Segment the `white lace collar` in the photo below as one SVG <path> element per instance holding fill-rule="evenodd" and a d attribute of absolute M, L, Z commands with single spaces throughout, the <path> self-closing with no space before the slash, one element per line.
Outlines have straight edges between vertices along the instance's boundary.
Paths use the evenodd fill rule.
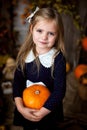
<path fill-rule="evenodd" d="M 54 61 L 54 57 L 53 59 L 54 54 L 56 51 L 55 47 L 54 49 L 53 47 L 50 51 L 44 54 L 39 55 L 39 59 L 41 64 L 45 67 L 47 68 L 51 67 Z M 29 63 L 33 61 L 36 57 L 34 55 L 32 49 L 26 58 L 25 61 L 25 63 Z"/>

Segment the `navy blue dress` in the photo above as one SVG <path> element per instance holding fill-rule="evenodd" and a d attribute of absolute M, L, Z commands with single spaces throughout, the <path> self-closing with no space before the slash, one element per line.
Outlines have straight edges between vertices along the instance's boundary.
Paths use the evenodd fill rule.
<path fill-rule="evenodd" d="M 55 58 L 54 61 L 54 66 L 53 77 L 51 73 L 52 66 L 48 67 L 45 67 L 40 61 L 40 69 L 38 74 L 37 67 L 35 65 L 35 60 L 34 60 L 30 62 L 26 62 L 25 65 L 25 70 L 24 75 L 22 72 L 20 68 L 17 68 L 15 72 L 13 84 L 13 97 L 22 97 L 23 90 L 24 90 L 26 86 L 26 82 L 27 80 L 31 81 L 35 83 L 36 82 L 42 82 L 47 86 L 51 93 L 51 95 L 46 102 L 45 101 L 44 107 L 52 111 L 51 112 L 51 113 L 44 117 L 41 121 L 37 122 L 33 122 L 26 119 L 18 112 L 16 108 L 15 107 L 14 116 L 14 125 L 22 126 L 26 128 L 29 128 L 29 130 L 35 130 L 33 129 L 43 130 L 47 130 L 52 129 L 52 128 L 56 130 L 56 123 L 63 120 L 63 99 L 65 95 L 66 87 L 66 62 L 65 58 L 62 53 L 61 50 Z"/>

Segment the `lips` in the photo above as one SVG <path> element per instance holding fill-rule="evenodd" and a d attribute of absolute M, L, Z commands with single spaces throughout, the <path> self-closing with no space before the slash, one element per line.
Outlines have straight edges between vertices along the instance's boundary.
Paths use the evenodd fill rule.
<path fill-rule="evenodd" d="M 39 42 L 42 44 L 47 44 L 47 42 L 41 41 Z"/>

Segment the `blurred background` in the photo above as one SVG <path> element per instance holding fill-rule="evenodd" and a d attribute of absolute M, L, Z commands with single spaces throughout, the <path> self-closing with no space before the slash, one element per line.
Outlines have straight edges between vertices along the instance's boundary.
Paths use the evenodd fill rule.
<path fill-rule="evenodd" d="M 61 14 L 64 26 L 65 36 L 64 35 L 65 41 L 65 46 L 67 54 L 66 59 L 66 81 L 66 87 L 67 85 L 66 93 L 63 104 L 64 104 L 64 116 L 65 120 L 64 122 L 60 124 L 60 129 L 65 130 L 71 130 L 75 129 L 80 130 L 87 130 L 87 0 L 43 0 L 45 1 L 39 0 L 0 0 L 0 130 L 15 130 L 19 129 L 22 130 L 22 128 L 20 127 L 14 127 L 12 123 L 14 114 L 13 113 L 15 105 L 13 101 L 12 92 L 12 83 L 14 75 L 15 62 L 17 54 L 21 45 L 22 45 L 25 38 L 27 32 L 28 24 L 26 21 L 27 16 L 29 16 L 32 11 L 34 11 L 37 6 L 40 8 L 49 6 L 51 7 L 55 7 L 59 12 Z"/>

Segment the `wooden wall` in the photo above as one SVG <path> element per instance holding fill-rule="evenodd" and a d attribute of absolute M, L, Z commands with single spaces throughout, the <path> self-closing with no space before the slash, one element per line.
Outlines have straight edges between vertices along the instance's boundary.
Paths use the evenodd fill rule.
<path fill-rule="evenodd" d="M 68 15 L 63 15 L 63 20 L 65 32 L 65 43 L 67 54 L 67 58 L 69 62 L 70 62 L 73 67 L 73 68 L 78 64 L 79 52 L 78 41 L 80 40 L 82 39 L 80 39 L 85 32 L 85 31 L 87 28 L 87 0 L 79 0 L 78 7 L 77 6 L 81 19 L 81 21 L 80 21 L 83 28 L 83 31 L 78 30 L 73 23 L 73 21 L 72 17 L 71 17 Z"/>

